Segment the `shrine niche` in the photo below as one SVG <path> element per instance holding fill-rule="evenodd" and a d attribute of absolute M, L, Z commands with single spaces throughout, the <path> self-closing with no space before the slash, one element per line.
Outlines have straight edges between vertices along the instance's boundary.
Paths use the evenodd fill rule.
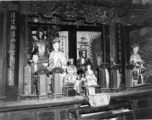
<path fill-rule="evenodd" d="M 103 63 L 102 47 L 101 36 L 102 33 L 97 31 L 98 32 L 88 31 L 78 31 L 77 34 L 77 58 L 78 60 L 81 56 L 81 52 L 80 54 L 81 51 L 86 51 L 86 57 L 89 58 L 93 66 L 93 68 L 96 72 L 97 68 L 102 64 L 100 63 Z"/>

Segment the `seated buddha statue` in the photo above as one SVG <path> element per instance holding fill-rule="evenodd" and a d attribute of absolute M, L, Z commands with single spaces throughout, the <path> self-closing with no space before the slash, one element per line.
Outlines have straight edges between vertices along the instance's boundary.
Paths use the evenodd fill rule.
<path fill-rule="evenodd" d="M 75 65 L 74 64 L 74 60 L 73 59 L 69 59 L 69 63 L 71 64 L 67 67 L 67 74 L 65 78 L 64 79 L 64 86 L 67 86 L 72 85 L 73 86 L 76 81 L 78 77 L 77 73 L 77 69 Z"/>
<path fill-rule="evenodd" d="M 92 64 L 91 61 L 87 56 L 87 51 L 85 48 L 84 50 L 80 50 L 79 53 L 80 58 L 77 60 L 77 66 L 78 72 L 77 73 L 82 76 L 81 77 L 81 79 L 83 75 L 84 76 L 86 68 L 86 67 L 89 63 L 91 65 Z"/>

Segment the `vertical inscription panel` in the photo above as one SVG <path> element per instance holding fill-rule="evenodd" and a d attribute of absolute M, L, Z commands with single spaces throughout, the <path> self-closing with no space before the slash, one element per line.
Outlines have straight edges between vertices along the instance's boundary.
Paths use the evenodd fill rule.
<path fill-rule="evenodd" d="M 17 71 L 17 65 L 18 61 L 17 59 L 19 50 L 18 52 L 18 28 L 19 30 L 18 25 L 18 19 L 19 13 L 16 11 L 9 11 L 8 14 L 8 35 L 9 47 L 8 45 L 9 49 L 8 52 L 9 56 L 8 71 L 8 85 L 11 86 L 12 86 L 17 83 L 16 79 Z"/>
<path fill-rule="evenodd" d="M 30 95 L 31 93 L 31 77 L 32 79 L 31 74 L 31 67 L 28 65 L 24 67 L 24 94 L 26 95 Z"/>

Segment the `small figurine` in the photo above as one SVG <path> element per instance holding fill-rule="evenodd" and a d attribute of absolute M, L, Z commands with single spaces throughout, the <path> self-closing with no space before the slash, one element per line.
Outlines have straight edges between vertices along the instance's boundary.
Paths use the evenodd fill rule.
<path fill-rule="evenodd" d="M 94 74 L 92 70 L 91 69 L 91 65 L 87 65 L 87 70 L 85 74 L 85 85 L 89 96 L 90 95 L 95 95 L 95 87 L 97 84 L 97 79 Z"/>
<path fill-rule="evenodd" d="M 79 53 L 80 58 L 77 60 L 77 64 L 78 72 L 79 75 L 80 73 L 81 77 L 85 74 L 86 67 L 89 63 L 91 65 L 92 64 L 89 58 L 87 58 L 87 50 L 80 50 Z"/>
<path fill-rule="evenodd" d="M 77 73 L 77 69 L 75 65 L 74 67 L 74 60 L 73 59 L 69 59 L 70 64 L 67 68 L 67 73 L 68 73 L 64 79 L 64 86 L 68 85 L 73 84 L 76 82 L 78 76 Z"/>

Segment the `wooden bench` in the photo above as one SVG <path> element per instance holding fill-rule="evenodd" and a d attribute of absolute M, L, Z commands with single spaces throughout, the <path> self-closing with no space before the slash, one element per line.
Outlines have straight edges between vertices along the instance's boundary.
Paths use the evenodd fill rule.
<path fill-rule="evenodd" d="M 75 120 L 73 119 L 79 120 L 84 119 L 88 120 L 89 119 L 96 119 L 94 120 L 108 118 L 117 117 L 121 116 L 124 120 L 125 119 L 125 115 L 127 114 L 131 114 L 134 120 L 135 118 L 135 116 L 133 108 L 133 102 L 131 101 L 114 101 L 109 104 L 110 105 L 98 107 L 92 107 L 88 105 L 88 106 L 83 107 L 79 106 L 79 107 L 72 108 L 68 110 L 69 114 L 69 120 Z M 117 110 L 115 109 L 119 109 L 121 108 L 125 108 L 129 109 L 129 111 Z"/>

